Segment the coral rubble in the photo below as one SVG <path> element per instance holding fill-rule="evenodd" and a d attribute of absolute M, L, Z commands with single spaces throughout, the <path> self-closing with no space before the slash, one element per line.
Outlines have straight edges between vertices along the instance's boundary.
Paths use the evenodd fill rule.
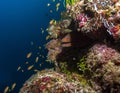
<path fill-rule="evenodd" d="M 55 20 L 51 20 L 49 26 L 47 30 L 50 38 L 50 40 L 46 45 L 47 50 L 48 48 L 48 53 L 47 57 L 48 61 L 53 62 L 55 65 L 55 71 L 47 71 L 39 72 L 34 76 L 29 79 L 24 85 L 20 93 L 75 93 L 120 93 L 120 38 L 120 0 L 65 0 L 66 11 L 61 13 L 61 20 L 57 21 Z M 88 83 L 83 84 L 82 81 L 84 80 Z M 73 79 L 74 74 L 76 77 L 77 75 L 76 79 Z"/>

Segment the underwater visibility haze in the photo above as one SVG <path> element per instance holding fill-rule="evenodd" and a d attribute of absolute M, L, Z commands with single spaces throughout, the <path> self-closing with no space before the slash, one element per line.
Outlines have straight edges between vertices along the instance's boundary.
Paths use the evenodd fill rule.
<path fill-rule="evenodd" d="M 35 68 L 40 70 L 51 67 L 51 65 L 49 64 L 43 63 L 43 64 L 40 68 L 39 64 L 40 64 L 46 60 L 46 57 L 42 57 L 42 56 L 46 56 L 47 52 L 48 51 L 44 48 L 44 44 L 46 44 L 46 40 L 45 38 L 47 34 L 45 30 L 46 29 L 48 25 L 50 20 L 54 18 L 54 19 L 58 19 L 61 17 L 59 16 L 60 10 L 63 10 L 62 4 L 61 4 L 60 8 L 61 7 L 58 11 L 54 10 L 56 9 L 56 5 L 59 1 L 60 4 L 59 0 L 54 2 L 51 0 L 0 0 L 0 93 L 3 93 L 4 90 L 8 85 L 10 89 L 13 86 L 15 86 L 14 90 L 9 93 L 18 93 L 18 92 L 20 88 L 26 80 L 27 79 L 35 72 L 30 70 L 30 71 L 27 70 L 28 66 L 33 65 L 34 63 L 34 70 Z M 32 52 L 32 54 L 31 58 L 26 58 L 26 55 L 31 52 Z M 36 63 L 35 65 L 35 60 L 38 55 L 39 57 L 39 59 L 38 63 Z M 51 6 L 47 7 L 50 2 Z M 54 11 L 52 12 L 54 13 L 50 13 L 50 10 Z M 21 69 L 18 71 L 16 70 Z M 29 62 L 28 64 L 26 63 Z"/>

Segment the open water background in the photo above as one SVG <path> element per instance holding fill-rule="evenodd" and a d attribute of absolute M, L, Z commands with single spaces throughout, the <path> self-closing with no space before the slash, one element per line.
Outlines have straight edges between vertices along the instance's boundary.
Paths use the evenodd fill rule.
<path fill-rule="evenodd" d="M 35 57 L 36 57 L 38 52 L 42 55 L 46 56 L 47 52 L 47 50 L 45 50 L 43 45 L 48 41 L 45 40 L 45 36 L 47 35 L 46 31 L 44 34 L 41 34 L 41 28 L 46 29 L 51 19 L 57 19 L 57 21 L 60 17 L 60 12 L 65 9 L 64 8 L 61 0 L 61 4 L 59 11 L 56 12 L 55 10 L 56 8 L 55 7 L 58 2 L 60 2 L 59 0 L 56 0 L 56 2 L 52 2 L 52 0 L 0 0 L 0 93 L 3 93 L 3 91 L 6 86 L 11 86 L 15 81 L 17 85 L 15 89 L 10 93 L 18 93 L 19 90 L 22 85 L 34 72 L 32 71 L 27 71 L 27 67 L 25 64 L 26 60 L 27 61 L 31 64 L 34 64 Z M 52 67 L 53 66 L 47 63 L 45 63 L 41 66 L 43 67 L 39 67 L 36 63 L 35 68 L 42 70 L 43 69 Z M 30 52 L 34 53 L 30 59 L 26 59 L 26 55 Z M 18 66 L 21 66 L 24 71 L 25 72 L 17 71 Z M 44 58 L 41 58 L 38 63 L 43 62 L 47 59 Z M 42 50 L 37 49 L 40 45 L 42 48 Z M 49 7 L 47 7 L 48 2 L 49 3 L 52 5 Z M 53 13 L 48 12 L 53 9 Z M 30 42 L 33 42 L 33 45 L 30 44 Z"/>

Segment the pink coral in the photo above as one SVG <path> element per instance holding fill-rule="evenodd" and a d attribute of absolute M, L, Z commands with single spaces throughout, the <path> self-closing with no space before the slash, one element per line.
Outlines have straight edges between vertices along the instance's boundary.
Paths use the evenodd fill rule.
<path fill-rule="evenodd" d="M 83 80 L 86 82 L 86 80 L 81 77 L 82 76 L 75 74 L 70 75 L 72 76 L 68 76 L 64 74 L 60 73 L 50 70 L 44 70 L 46 71 L 41 71 L 34 75 L 29 79 L 27 80 L 22 88 L 19 93 L 75 93 L 76 90 L 76 93 L 88 93 L 88 91 L 92 93 L 98 93 L 92 89 L 87 83 L 85 84 L 86 85 L 82 84 Z M 35 82 L 34 86 L 32 82 L 33 81 Z M 77 78 L 72 78 L 75 77 Z M 25 88 L 27 89 L 24 89 Z M 82 91 L 84 92 L 81 92 Z"/>
<path fill-rule="evenodd" d="M 48 82 L 52 79 L 51 78 L 47 76 L 42 78 L 42 82 Z"/>
<path fill-rule="evenodd" d="M 91 72 L 91 78 L 98 83 L 98 84 L 102 86 L 103 90 L 108 90 L 106 91 L 110 90 L 111 91 L 113 89 L 113 91 L 117 91 L 118 92 L 111 92 L 114 93 L 119 93 L 118 91 L 120 91 L 120 87 L 119 89 L 120 85 L 120 53 L 116 50 L 104 44 L 96 44 L 89 50 L 90 52 L 88 54 L 86 63 L 88 68 L 89 68 L 90 74 Z M 114 84 L 114 88 L 111 89 L 110 85 L 111 86 L 113 86 Z M 110 93 L 108 92 L 103 92 L 106 93 Z M 118 88 L 116 87 L 117 85 L 118 87 Z"/>
<path fill-rule="evenodd" d="M 79 27 L 83 27 L 87 21 L 87 17 L 83 14 L 78 14 L 76 19 L 79 21 Z"/>
<path fill-rule="evenodd" d="M 106 63 L 110 61 L 117 63 L 120 63 L 120 55 L 117 51 L 117 50 L 111 48 L 104 44 L 97 44 L 93 46 L 90 50 L 91 52 L 89 54 L 90 60 L 91 58 L 91 54 L 93 55 L 92 59 L 93 57 L 95 61 L 101 63 Z"/>

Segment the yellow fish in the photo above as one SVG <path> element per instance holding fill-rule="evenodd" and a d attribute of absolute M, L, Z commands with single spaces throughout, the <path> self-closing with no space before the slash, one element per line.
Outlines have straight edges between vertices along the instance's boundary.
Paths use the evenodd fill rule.
<path fill-rule="evenodd" d="M 56 6 L 56 11 L 58 11 L 60 4 L 61 3 L 57 3 Z"/>
<path fill-rule="evenodd" d="M 30 70 L 35 66 L 33 65 L 32 65 L 28 67 L 28 70 Z"/>
<path fill-rule="evenodd" d="M 47 5 L 49 8 L 50 4 L 50 3 L 48 3 Z"/>
<path fill-rule="evenodd" d="M 32 52 L 30 52 L 28 53 L 26 58 L 30 58 L 32 54 Z"/>
<path fill-rule="evenodd" d="M 52 20 L 48 23 L 51 25 L 53 24 L 54 20 Z"/>
<path fill-rule="evenodd" d="M 56 20 L 52 19 L 49 23 L 51 26 L 52 24 L 56 25 L 57 21 L 56 23 Z"/>
<path fill-rule="evenodd" d="M 8 86 L 4 89 L 4 93 L 7 93 L 9 90 L 9 86 Z"/>
<path fill-rule="evenodd" d="M 39 59 L 39 57 L 36 57 L 35 62 L 37 63 Z"/>
<path fill-rule="evenodd" d="M 40 70 L 34 69 L 34 72 L 38 72 Z"/>
<path fill-rule="evenodd" d="M 13 83 L 11 88 L 13 91 L 16 86 L 16 83 Z"/>
<path fill-rule="evenodd" d="M 47 59 L 47 60 L 44 61 L 49 62 L 51 61 Z"/>
<path fill-rule="evenodd" d="M 57 2 L 56 7 L 59 7 L 60 5 L 60 3 L 58 3 Z"/>
<path fill-rule="evenodd" d="M 55 21 L 57 20 L 54 20 L 54 24 L 55 26 L 57 22 Z"/>
<path fill-rule="evenodd" d="M 50 35 L 46 36 L 46 40 L 47 40 L 51 37 L 49 36 Z"/>

